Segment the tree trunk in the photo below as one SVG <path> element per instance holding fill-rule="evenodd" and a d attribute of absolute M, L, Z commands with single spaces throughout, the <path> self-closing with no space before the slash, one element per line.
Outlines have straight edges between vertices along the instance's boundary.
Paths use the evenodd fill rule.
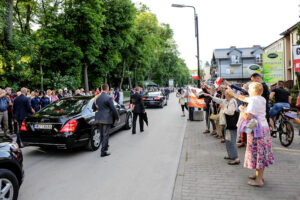
<path fill-rule="evenodd" d="M 148 80 L 151 80 L 152 76 L 152 69 L 150 68 L 148 72 Z"/>
<path fill-rule="evenodd" d="M 6 25 L 4 31 L 4 45 L 7 47 L 11 46 L 11 43 L 13 35 L 13 4 L 13 0 L 6 0 L 7 5 L 6 20 Z"/>
<path fill-rule="evenodd" d="M 41 59 L 40 61 L 40 66 L 41 80 L 41 90 L 44 91 L 43 78 L 43 69 Z"/>
<path fill-rule="evenodd" d="M 105 83 L 106 85 L 108 80 L 107 79 L 107 72 L 105 75 Z"/>
<path fill-rule="evenodd" d="M 89 91 L 88 76 L 88 67 L 86 63 L 84 63 L 84 71 L 83 69 L 84 73 L 84 83 L 85 91 Z"/>
<path fill-rule="evenodd" d="M 129 85 L 130 89 L 132 89 L 132 85 L 130 73 L 129 68 L 127 65 L 128 78 Z"/>
<path fill-rule="evenodd" d="M 26 7 L 27 8 L 26 19 L 25 29 L 25 33 L 29 35 L 30 33 L 30 25 L 31 11 L 31 7 L 29 3 Z"/>
<path fill-rule="evenodd" d="M 138 86 L 137 81 L 137 75 L 136 70 L 137 72 L 137 67 L 135 67 L 134 75 L 135 81 L 135 87 L 137 87 Z"/>
<path fill-rule="evenodd" d="M 126 68 L 126 63 L 125 58 L 123 62 L 123 66 L 121 80 L 120 84 L 119 89 L 122 89 L 123 82 L 124 80 L 124 76 Z"/>

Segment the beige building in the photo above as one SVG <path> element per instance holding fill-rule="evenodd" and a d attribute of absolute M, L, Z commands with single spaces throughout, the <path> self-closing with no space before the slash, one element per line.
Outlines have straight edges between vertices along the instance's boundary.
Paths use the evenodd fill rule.
<path fill-rule="evenodd" d="M 289 83 L 289 85 L 293 85 L 296 84 L 296 76 L 294 71 L 293 60 L 293 54 L 292 50 L 294 45 L 296 45 L 299 38 L 297 34 L 297 23 L 279 35 L 283 37 L 268 46 L 264 48 L 264 53 L 274 53 L 283 52 L 284 66 L 284 77 L 284 81 L 290 82 Z"/>
<path fill-rule="evenodd" d="M 283 36 L 285 53 L 284 52 L 285 58 L 285 81 L 293 80 L 294 85 L 295 84 L 297 80 L 296 81 L 296 76 L 294 71 L 293 60 L 293 46 L 296 45 L 299 38 L 297 34 L 298 33 L 297 26 L 298 23 L 296 23 L 296 24 L 288 29 L 282 33 L 281 32 L 281 36 Z"/>

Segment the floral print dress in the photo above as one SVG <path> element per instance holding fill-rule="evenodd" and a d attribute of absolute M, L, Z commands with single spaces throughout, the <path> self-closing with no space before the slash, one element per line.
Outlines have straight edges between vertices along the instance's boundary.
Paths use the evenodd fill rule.
<path fill-rule="evenodd" d="M 244 113 L 249 113 L 256 116 L 261 122 L 263 131 L 263 136 L 260 138 L 255 138 L 253 133 L 247 135 L 247 144 L 245 156 L 244 167 L 251 169 L 256 169 L 258 170 L 268 166 L 274 163 L 274 155 L 272 151 L 272 147 L 269 127 L 267 121 L 265 117 L 266 105 L 266 100 L 261 96 L 255 96 L 246 98 L 248 105 Z"/>

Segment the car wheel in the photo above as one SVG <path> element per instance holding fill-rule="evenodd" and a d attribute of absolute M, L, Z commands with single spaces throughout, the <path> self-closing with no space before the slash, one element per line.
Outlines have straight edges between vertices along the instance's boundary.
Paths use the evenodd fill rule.
<path fill-rule="evenodd" d="M 164 107 L 164 103 L 162 102 L 160 106 L 160 108 L 163 108 Z"/>
<path fill-rule="evenodd" d="M 126 122 L 125 129 L 128 130 L 132 128 L 132 124 L 133 118 L 132 120 L 132 115 L 130 112 L 127 116 Z"/>
<path fill-rule="evenodd" d="M 91 137 L 88 144 L 87 145 L 87 149 L 91 151 L 95 151 L 99 149 L 101 142 L 101 136 L 100 129 L 98 127 L 94 127 L 92 130 Z"/>
<path fill-rule="evenodd" d="M 4 169 L 0 169 L 0 187 L 1 185 L 0 192 L 0 199 L 15 200 L 17 200 L 19 191 L 19 186 L 17 178 L 14 173 L 13 174 L 10 170 Z"/>

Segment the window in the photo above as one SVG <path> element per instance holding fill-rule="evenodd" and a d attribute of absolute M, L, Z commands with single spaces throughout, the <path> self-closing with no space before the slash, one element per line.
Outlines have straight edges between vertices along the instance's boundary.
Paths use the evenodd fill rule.
<path fill-rule="evenodd" d="M 261 54 L 256 54 L 255 58 L 256 56 L 256 62 L 258 63 L 262 63 Z"/>
<path fill-rule="evenodd" d="M 239 64 L 240 63 L 239 59 L 240 60 L 239 56 L 235 55 L 232 55 L 231 58 L 231 63 L 234 64 Z"/>
<path fill-rule="evenodd" d="M 72 99 L 62 99 L 51 104 L 50 104 L 39 112 L 40 114 L 44 114 L 54 116 L 61 116 L 71 114 L 77 114 L 81 112 L 83 108 L 88 102 L 90 100 L 84 99 L 74 99 L 70 98 Z"/>

